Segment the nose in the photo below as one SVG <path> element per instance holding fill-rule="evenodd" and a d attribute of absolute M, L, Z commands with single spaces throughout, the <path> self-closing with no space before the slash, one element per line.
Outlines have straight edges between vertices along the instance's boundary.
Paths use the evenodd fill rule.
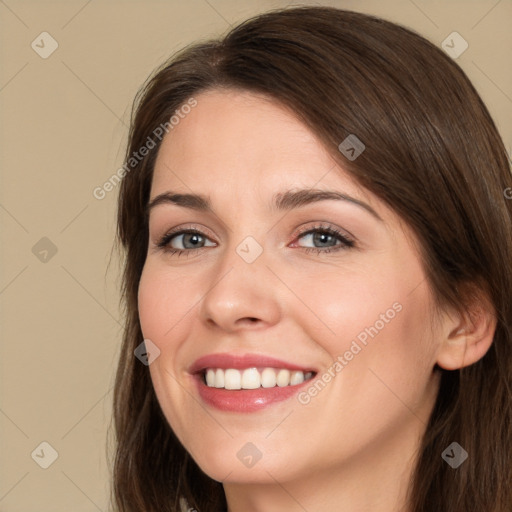
<path fill-rule="evenodd" d="M 209 282 L 208 290 L 201 304 L 201 319 L 211 327 L 220 329 L 226 332 L 234 332 L 244 329 L 256 329 L 267 328 L 278 323 L 281 317 L 281 306 L 277 299 L 279 282 L 267 266 L 265 251 L 254 261 L 250 263 L 246 262 L 234 249 L 229 249 L 212 271 L 212 278 Z"/>

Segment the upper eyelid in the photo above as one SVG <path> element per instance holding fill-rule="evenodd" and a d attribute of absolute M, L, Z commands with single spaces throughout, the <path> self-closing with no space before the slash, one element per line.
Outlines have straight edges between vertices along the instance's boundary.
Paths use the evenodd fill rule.
<path fill-rule="evenodd" d="M 189 224 L 179 225 L 178 227 L 172 228 L 164 232 L 160 238 L 164 237 L 170 234 L 182 234 L 183 232 L 192 231 L 197 232 L 204 235 L 213 236 L 209 233 L 214 233 L 207 228 L 202 226 L 195 223 L 191 223 Z"/>
<path fill-rule="evenodd" d="M 332 226 L 330 222 L 326 222 L 326 223 L 322 225 L 309 226 L 304 228 L 300 228 L 296 236 L 307 234 L 311 232 L 317 231 L 321 231 L 323 230 L 327 232 L 332 232 L 333 235 L 340 236 L 345 236 L 345 237 L 355 241 L 357 238 L 345 229 L 337 227 Z"/>
<path fill-rule="evenodd" d="M 315 225 L 300 228 L 294 236 L 293 241 L 297 240 L 313 232 L 320 231 L 324 231 L 339 239 L 344 238 L 348 241 L 355 243 L 356 239 L 353 235 L 346 230 L 333 226 L 328 222 L 319 225 L 318 220 Z M 157 245 L 160 245 L 163 241 L 167 244 L 175 237 L 184 235 L 191 232 L 196 233 L 211 240 L 211 235 L 204 232 L 202 227 L 198 227 L 194 224 L 190 225 L 171 229 L 158 238 Z"/>

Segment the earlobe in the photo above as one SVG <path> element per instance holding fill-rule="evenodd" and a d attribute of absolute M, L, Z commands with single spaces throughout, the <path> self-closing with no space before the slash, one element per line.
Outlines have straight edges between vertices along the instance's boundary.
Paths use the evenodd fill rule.
<path fill-rule="evenodd" d="M 448 333 L 441 342 L 437 356 L 437 364 L 442 368 L 448 370 L 456 370 L 473 364 L 482 358 L 487 352 L 492 344 L 496 327 L 496 318 L 494 312 L 489 308 L 485 308 L 480 304 L 468 312 L 459 316 L 459 320 L 457 325 L 447 323 Z"/>

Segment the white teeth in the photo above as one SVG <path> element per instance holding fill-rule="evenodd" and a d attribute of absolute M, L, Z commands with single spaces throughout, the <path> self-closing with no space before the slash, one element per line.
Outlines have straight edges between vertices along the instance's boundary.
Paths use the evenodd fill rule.
<path fill-rule="evenodd" d="M 290 371 L 286 369 L 280 369 L 277 375 L 277 386 L 282 387 L 286 386 L 290 384 Z"/>
<path fill-rule="evenodd" d="M 296 385 L 302 383 L 305 379 L 304 373 L 301 371 L 295 371 L 291 373 L 290 381 L 290 385 Z"/>
<path fill-rule="evenodd" d="M 260 380 L 260 376 L 258 370 L 255 368 L 244 369 L 242 376 L 242 383 L 241 387 L 244 389 L 254 389 L 259 388 L 261 383 Z"/>
<path fill-rule="evenodd" d="M 236 390 L 241 388 L 241 374 L 238 370 L 234 369 L 226 369 L 224 373 L 224 385 L 225 389 Z"/>
<path fill-rule="evenodd" d="M 232 369 L 210 368 L 206 370 L 205 375 L 206 385 L 210 387 L 223 388 L 230 390 L 251 389 L 256 389 L 260 387 L 269 388 L 277 386 L 281 387 L 297 385 L 313 377 L 313 372 L 291 371 L 287 369 L 264 368 L 261 372 L 255 367 L 242 370 Z"/>
<path fill-rule="evenodd" d="M 276 373 L 274 369 L 270 368 L 266 368 L 262 371 L 261 378 L 261 386 L 265 388 L 269 388 L 275 386 L 277 382 Z"/>
<path fill-rule="evenodd" d="M 213 387 L 215 384 L 215 379 L 216 373 L 215 375 L 215 370 L 211 369 L 208 369 L 206 373 L 206 383 L 209 387 Z"/>
<path fill-rule="evenodd" d="M 217 369 L 215 373 L 215 387 L 218 388 L 223 388 L 224 386 L 224 374 L 223 370 L 219 369 Z"/>

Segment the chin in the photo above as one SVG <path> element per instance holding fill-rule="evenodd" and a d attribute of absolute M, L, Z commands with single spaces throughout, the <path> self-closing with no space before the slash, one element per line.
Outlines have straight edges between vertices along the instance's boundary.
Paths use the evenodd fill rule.
<path fill-rule="evenodd" d="M 223 446 L 213 452 L 209 452 L 207 457 L 202 454 L 194 460 L 201 470 L 211 478 L 217 481 L 225 483 L 229 482 L 236 483 L 268 483 L 275 484 L 276 479 L 281 482 L 292 480 L 300 476 L 301 468 L 297 466 L 289 456 L 272 454 L 266 455 L 262 446 L 258 452 L 254 445 L 244 444 L 240 448 L 239 443 L 234 442 L 232 448 Z"/>

